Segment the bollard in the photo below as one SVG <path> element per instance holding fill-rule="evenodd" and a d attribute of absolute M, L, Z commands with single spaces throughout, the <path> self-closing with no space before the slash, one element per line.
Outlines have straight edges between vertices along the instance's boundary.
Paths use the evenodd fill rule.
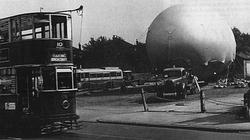
<path fill-rule="evenodd" d="M 145 89 L 141 88 L 141 94 L 144 108 L 144 111 L 147 112 L 148 110 L 147 103 L 146 105 L 146 100 L 144 94 L 144 90 Z"/>
<path fill-rule="evenodd" d="M 202 113 L 206 112 L 205 105 L 205 100 L 204 102 L 205 96 L 205 95 L 203 91 L 201 89 L 200 94 L 200 101 L 201 113 Z"/>
<path fill-rule="evenodd" d="M 244 111 L 244 116 L 246 119 L 250 119 L 250 109 L 249 111 L 250 101 L 249 103 L 250 99 L 249 101 L 250 97 L 250 90 L 248 90 L 247 93 L 245 93 L 243 97 L 244 99 L 244 108 L 243 106 L 244 110 L 243 113 Z"/>
<path fill-rule="evenodd" d="M 158 84 L 156 80 L 155 87 L 154 86 L 155 90 L 155 91 L 158 97 Z"/>

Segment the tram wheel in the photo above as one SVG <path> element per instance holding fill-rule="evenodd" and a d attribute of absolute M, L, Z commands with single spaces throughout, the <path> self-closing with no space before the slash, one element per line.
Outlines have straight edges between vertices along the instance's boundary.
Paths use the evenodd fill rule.
<path fill-rule="evenodd" d="M 18 135 L 25 137 L 33 137 L 41 135 L 41 131 L 40 126 L 32 126 L 30 125 L 25 127 L 19 132 L 20 134 Z"/>
<path fill-rule="evenodd" d="M 40 123 L 38 123 L 36 119 L 30 119 L 32 120 L 27 119 L 26 120 L 20 121 L 20 122 L 16 124 L 15 130 L 16 130 L 15 132 L 17 136 L 24 137 L 35 137 L 41 135 L 41 130 Z"/>

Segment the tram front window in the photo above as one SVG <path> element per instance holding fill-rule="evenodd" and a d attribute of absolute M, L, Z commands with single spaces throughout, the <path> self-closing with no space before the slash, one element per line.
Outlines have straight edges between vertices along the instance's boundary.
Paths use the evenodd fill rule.
<path fill-rule="evenodd" d="M 72 78 L 72 70 L 70 69 L 57 69 L 57 73 L 58 85 L 58 89 L 72 89 L 72 81 L 73 83 Z"/>
<path fill-rule="evenodd" d="M 72 77 L 71 73 L 58 73 L 58 89 L 72 89 Z"/>
<path fill-rule="evenodd" d="M 37 82 L 36 82 L 38 89 L 45 90 L 55 90 L 60 89 L 58 90 L 65 89 L 73 89 L 73 70 L 69 68 L 59 69 L 58 68 L 56 69 L 53 67 L 46 67 L 41 69 L 41 75 L 37 77 Z"/>
<path fill-rule="evenodd" d="M 67 20 L 66 16 L 60 16 L 52 15 L 52 38 L 68 38 L 67 31 Z"/>

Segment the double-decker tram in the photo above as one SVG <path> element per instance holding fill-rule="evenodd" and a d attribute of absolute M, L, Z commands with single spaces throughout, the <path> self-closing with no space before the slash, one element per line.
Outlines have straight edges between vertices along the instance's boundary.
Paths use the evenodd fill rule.
<path fill-rule="evenodd" d="M 38 13 L 31 13 L 18 15 L 2 19 L 0 19 L 0 126 L 3 130 L 17 128 L 21 130 L 22 128 L 36 130 L 39 132 L 49 126 L 50 128 L 57 127 L 53 125 L 60 125 L 60 127 L 65 127 L 72 126 L 78 118 L 76 111 L 76 99 L 75 94 L 77 90 L 75 79 L 75 69 L 72 60 L 72 46 L 71 15 L 59 12 L 40 12 Z"/>

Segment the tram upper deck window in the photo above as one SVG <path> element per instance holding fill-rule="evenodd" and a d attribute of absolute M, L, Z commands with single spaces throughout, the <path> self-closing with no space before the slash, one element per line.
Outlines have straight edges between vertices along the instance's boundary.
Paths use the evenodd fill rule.
<path fill-rule="evenodd" d="M 67 18 L 66 16 L 62 16 L 52 15 L 51 20 L 52 18 L 52 38 L 69 38 L 68 36 L 68 32 L 67 27 L 71 26 L 66 24 L 69 22 L 67 22 Z"/>
<path fill-rule="evenodd" d="M 22 39 L 32 39 L 33 37 L 33 23 L 32 16 L 30 15 L 26 15 L 28 16 L 21 16 L 21 33 Z"/>
<path fill-rule="evenodd" d="M 7 42 L 9 41 L 9 21 L 7 20 L 3 20 L 1 21 L 0 22 L 0 43 Z"/>
<path fill-rule="evenodd" d="M 32 39 L 33 37 L 33 19 L 31 15 L 24 15 L 22 16 L 18 16 L 11 19 L 11 39 L 12 41 L 16 41 L 24 39 Z"/>
<path fill-rule="evenodd" d="M 35 38 L 50 38 L 50 26 L 49 15 L 39 14 L 40 15 L 35 15 L 34 18 L 34 22 L 35 34 Z"/>
<path fill-rule="evenodd" d="M 40 38 L 56 38 L 65 39 L 63 38 L 71 39 L 71 20 L 70 16 L 64 15 L 44 14 L 36 14 L 34 15 L 23 15 L 11 18 L 10 20 L 11 34 L 11 41 L 15 41 L 27 39 Z M 9 21 L 7 20 L 5 21 L 0 21 L 0 43 L 9 41 L 9 25 L 8 27 Z"/>
<path fill-rule="evenodd" d="M 11 22 L 11 40 L 14 41 L 20 40 L 20 17 L 16 17 L 12 19 Z"/>

